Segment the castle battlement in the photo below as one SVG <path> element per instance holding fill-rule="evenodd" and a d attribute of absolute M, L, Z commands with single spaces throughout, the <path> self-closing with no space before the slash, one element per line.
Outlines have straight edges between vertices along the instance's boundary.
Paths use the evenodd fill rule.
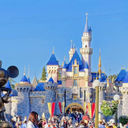
<path fill-rule="evenodd" d="M 34 92 L 30 92 L 30 97 L 44 97 L 46 92 L 44 91 L 32 91 Z"/>

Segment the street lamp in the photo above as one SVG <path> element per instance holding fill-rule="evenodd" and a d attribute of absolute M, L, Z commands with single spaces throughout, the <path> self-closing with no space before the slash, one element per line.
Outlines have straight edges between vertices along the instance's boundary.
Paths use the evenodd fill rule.
<path fill-rule="evenodd" d="M 96 89 L 96 93 L 95 104 L 96 105 L 95 108 L 95 128 L 98 128 L 99 116 L 99 91 L 100 81 L 99 80 L 95 80 L 93 83 L 93 87 Z"/>
<path fill-rule="evenodd" d="M 117 109 L 115 115 L 115 124 L 117 125 L 118 124 L 117 119 L 118 121 L 118 106 L 117 104 Z M 115 101 L 119 102 L 120 97 L 117 93 L 116 96 L 115 94 L 113 98 L 114 100 Z"/>

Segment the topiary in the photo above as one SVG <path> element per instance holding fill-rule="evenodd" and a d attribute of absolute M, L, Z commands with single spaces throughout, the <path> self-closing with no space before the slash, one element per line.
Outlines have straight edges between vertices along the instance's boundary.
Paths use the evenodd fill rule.
<path fill-rule="evenodd" d="M 114 115 L 114 114 L 117 110 L 118 102 L 116 101 L 105 101 L 105 99 L 102 103 L 101 108 L 101 112 L 102 110 L 103 115 L 107 116 L 111 116 Z"/>

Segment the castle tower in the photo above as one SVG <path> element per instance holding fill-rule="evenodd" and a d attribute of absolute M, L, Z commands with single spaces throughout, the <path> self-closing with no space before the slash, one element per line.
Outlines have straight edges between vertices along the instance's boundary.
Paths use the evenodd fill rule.
<path fill-rule="evenodd" d="M 120 86 L 120 90 L 122 94 L 122 101 L 119 103 L 122 104 L 122 110 L 121 108 L 122 112 L 121 114 L 124 115 L 126 115 L 127 117 L 128 113 L 128 109 L 127 105 L 128 107 L 128 103 L 126 99 L 128 99 L 128 72 L 127 70 L 125 77 L 123 81 L 123 84 L 121 88 Z"/>
<path fill-rule="evenodd" d="M 55 82 L 57 82 L 58 78 L 58 76 L 59 64 L 55 56 L 54 52 L 53 52 L 47 64 L 47 71 L 48 75 L 47 80 L 48 80 L 52 77 Z"/>
<path fill-rule="evenodd" d="M 92 48 L 91 47 L 92 32 L 91 28 L 88 26 L 88 15 L 86 12 L 86 19 L 85 30 L 84 30 L 82 38 L 81 37 L 82 43 L 82 48 L 80 48 L 80 52 L 82 56 L 82 61 L 85 66 L 86 62 L 88 64 L 89 76 L 90 81 L 91 79 L 91 56 L 93 52 Z"/>
<path fill-rule="evenodd" d="M 45 83 L 45 97 L 46 95 L 45 101 L 44 101 L 46 105 L 45 115 L 48 119 L 50 116 L 48 109 L 48 105 L 46 104 L 56 102 L 56 100 L 57 100 L 56 95 L 57 83 L 55 83 L 52 77 L 47 81 L 49 82 Z M 56 113 L 57 109 L 56 111 L 57 104 L 58 103 L 56 103 L 55 108 L 55 110 L 54 114 L 56 114 Z M 59 108 L 58 109 L 59 111 Z"/>
<path fill-rule="evenodd" d="M 21 115 L 23 119 L 25 116 L 28 116 L 31 110 L 30 109 L 30 97 L 29 99 L 30 95 L 30 90 L 32 89 L 32 85 L 30 84 L 24 72 L 24 75 L 19 83 L 16 84 L 15 89 L 16 89 L 18 93 L 17 100 L 17 106 L 16 104 L 17 108 L 14 109 L 16 109 L 16 113 L 15 113 L 17 115 Z M 14 115 L 14 113 L 12 111 L 13 115 Z"/>
<path fill-rule="evenodd" d="M 69 53 L 69 62 L 71 60 L 73 55 L 75 52 L 75 48 L 73 47 L 72 40 L 71 41 L 71 47 Z"/>

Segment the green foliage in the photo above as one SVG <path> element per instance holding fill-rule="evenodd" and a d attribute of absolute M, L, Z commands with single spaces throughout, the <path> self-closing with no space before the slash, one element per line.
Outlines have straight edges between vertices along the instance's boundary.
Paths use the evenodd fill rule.
<path fill-rule="evenodd" d="M 45 65 L 43 68 L 41 80 L 45 81 L 46 79 L 46 74 Z"/>
<path fill-rule="evenodd" d="M 123 126 L 128 123 L 128 116 L 120 116 L 119 119 L 119 121 Z"/>
<path fill-rule="evenodd" d="M 10 78 L 9 77 L 9 81 L 12 89 L 15 89 L 15 83 L 14 79 Z"/>
<path fill-rule="evenodd" d="M 116 101 L 103 101 L 101 106 L 101 110 L 104 115 L 106 116 L 110 116 L 114 115 L 114 114 L 117 110 L 118 102 Z"/>

